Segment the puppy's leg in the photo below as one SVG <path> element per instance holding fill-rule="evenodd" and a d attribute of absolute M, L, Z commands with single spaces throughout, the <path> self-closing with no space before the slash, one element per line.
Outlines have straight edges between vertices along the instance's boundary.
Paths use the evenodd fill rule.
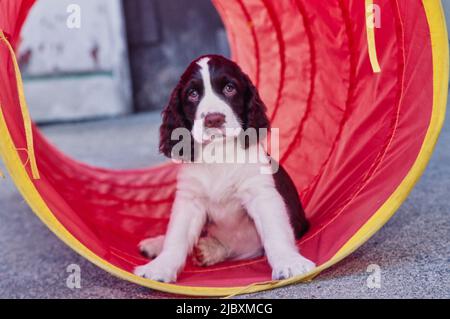
<path fill-rule="evenodd" d="M 244 212 L 245 216 L 239 223 L 239 225 L 236 225 L 234 232 L 230 231 L 227 233 L 221 232 L 218 236 L 225 244 L 228 248 L 230 252 L 230 259 L 233 260 L 252 259 L 263 255 L 264 251 L 260 238 L 255 226 L 254 222 L 248 217 L 246 212 Z"/>
<path fill-rule="evenodd" d="M 142 240 L 138 245 L 141 254 L 147 258 L 152 259 L 159 255 L 161 253 L 163 246 L 165 237 L 164 235 L 160 235 L 160 236 L 153 237 Z"/>
<path fill-rule="evenodd" d="M 178 273 L 184 265 L 186 258 L 200 234 L 206 219 L 206 211 L 204 205 L 197 199 L 186 192 L 182 191 L 177 191 L 176 198 L 173 205 L 171 217 L 161 253 L 152 261 L 142 266 L 136 267 L 134 271 L 136 275 L 162 282 L 171 282 L 175 281 Z"/>
<path fill-rule="evenodd" d="M 225 260 L 238 260 L 255 258 L 263 255 L 263 249 L 262 244 L 254 224 L 252 220 L 247 215 L 245 211 L 242 211 L 243 218 L 239 219 L 236 224 L 228 227 L 220 226 L 213 224 L 208 226 L 207 231 L 208 235 L 200 239 L 195 248 L 194 260 L 197 265 L 206 266 L 212 265 Z"/>
<path fill-rule="evenodd" d="M 197 244 L 194 249 L 193 259 L 194 263 L 198 266 L 208 266 L 213 265 L 226 260 L 229 256 L 229 252 L 226 246 L 222 244 L 219 240 L 214 237 L 210 236 L 205 236 L 207 237 L 200 238 Z"/>
<path fill-rule="evenodd" d="M 272 269 L 272 279 L 277 280 L 284 279 L 306 273 L 312 270 L 316 266 L 313 262 L 301 256 L 296 245 L 292 228 L 290 224 L 287 209 L 281 195 L 277 192 L 275 188 L 268 185 L 263 185 L 260 187 L 254 187 L 254 184 L 243 193 L 243 201 L 248 213 L 252 218 L 262 241 L 265 252 Z"/>

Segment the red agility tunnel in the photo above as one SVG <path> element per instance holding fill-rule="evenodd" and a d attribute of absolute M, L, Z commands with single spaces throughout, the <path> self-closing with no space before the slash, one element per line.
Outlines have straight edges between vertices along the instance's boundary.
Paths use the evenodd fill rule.
<path fill-rule="evenodd" d="M 425 168 L 443 124 L 448 86 L 448 41 L 443 11 L 439 0 L 336 0 L 318 1 L 296 0 L 213 0 L 227 29 L 233 57 L 253 79 L 269 109 L 272 126 L 280 129 L 281 162 L 293 179 L 303 200 L 312 227 L 298 243 L 303 254 L 319 266 L 306 276 L 271 282 L 271 270 L 265 258 L 238 262 L 228 262 L 202 269 L 188 264 L 175 284 L 165 284 L 137 277 L 130 272 L 134 267 L 147 261 L 139 255 L 137 244 L 142 238 L 165 233 L 174 194 L 177 166 L 170 164 L 142 170 L 114 171 L 86 165 L 64 155 L 45 139 L 29 118 L 14 51 L 19 44 L 21 27 L 34 0 L 0 0 L 0 151 L 10 175 L 32 209 L 53 232 L 75 251 L 112 274 L 147 287 L 180 294 L 217 296 L 258 291 L 309 279 L 346 256 L 360 246 L 388 220 L 405 199 Z"/>

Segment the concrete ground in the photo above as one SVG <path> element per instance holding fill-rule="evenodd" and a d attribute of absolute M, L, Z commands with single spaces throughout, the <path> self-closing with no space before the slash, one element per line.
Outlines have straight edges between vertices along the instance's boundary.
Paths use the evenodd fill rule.
<path fill-rule="evenodd" d="M 312 282 L 245 296 L 241 298 L 450 298 L 450 199 L 450 126 L 447 122 L 431 162 L 426 172 L 407 200 L 392 219 L 373 237 L 357 251 L 340 263 L 325 271 Z M 168 298 L 173 297 L 117 279 L 83 259 L 57 239 L 37 218 L 26 205 L 8 177 L 0 182 L 0 298 Z M 48 126 L 43 128 L 43 132 L 60 148 L 74 157 L 86 162 L 106 167 L 123 168 L 140 167 L 164 160 L 156 153 L 157 130 L 160 120 L 158 113 L 117 119 L 75 124 Z M 81 268 L 81 289 L 68 289 L 66 283 L 68 274 L 66 270 L 69 264 L 78 264 Z M 381 284 L 379 288 L 368 288 L 367 281 L 370 274 L 366 268 L 372 264 L 380 265 Z"/>

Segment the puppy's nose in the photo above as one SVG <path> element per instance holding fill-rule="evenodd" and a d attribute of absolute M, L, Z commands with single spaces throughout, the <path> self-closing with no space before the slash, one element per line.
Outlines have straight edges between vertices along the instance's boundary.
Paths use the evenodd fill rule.
<path fill-rule="evenodd" d="M 225 115 L 221 113 L 208 113 L 204 119 L 205 127 L 210 128 L 220 128 L 225 122 Z"/>

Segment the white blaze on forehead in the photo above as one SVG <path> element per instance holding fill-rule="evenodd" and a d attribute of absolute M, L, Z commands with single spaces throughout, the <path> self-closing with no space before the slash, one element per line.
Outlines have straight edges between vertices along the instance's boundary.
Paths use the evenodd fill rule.
<path fill-rule="evenodd" d="M 210 61 L 210 58 L 206 57 L 201 59 L 196 64 L 200 66 L 200 71 L 202 78 L 204 86 L 205 95 L 209 95 L 209 94 L 213 93 L 212 85 L 211 83 L 211 79 L 208 62 Z"/>

